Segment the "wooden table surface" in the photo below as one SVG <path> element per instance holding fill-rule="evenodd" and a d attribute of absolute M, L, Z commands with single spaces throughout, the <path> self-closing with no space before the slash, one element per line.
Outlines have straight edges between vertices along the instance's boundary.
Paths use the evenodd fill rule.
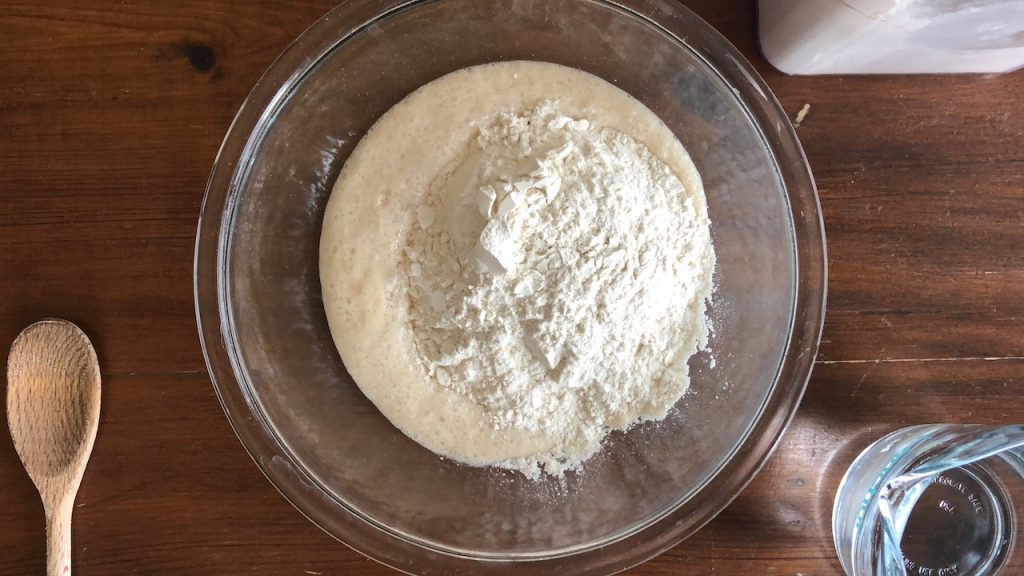
<path fill-rule="evenodd" d="M 288 575 L 393 573 L 344 547 L 306 521 L 265 480 L 232 433 L 208 381 L 194 323 L 191 271 L 195 227 L 206 178 L 233 115 L 260 74 L 289 42 L 333 5 L 332 0 L 36 1 L 0 1 L 0 291 L 0 355 L 24 326 L 47 315 L 71 319 L 91 334 L 103 366 L 103 414 L 96 448 L 74 511 L 74 569 L 77 574 Z M 755 0 L 695 0 L 686 3 L 733 41 L 763 74 L 791 116 L 807 103 L 812 109 L 798 130 L 818 181 L 830 248 L 829 312 L 815 373 L 797 418 L 763 472 L 733 504 L 699 534 L 629 574 L 838 575 L 829 526 L 831 498 L 844 468 L 870 440 L 904 425 L 941 421 L 1004 424 L 1024 421 L 1024 73 L 995 77 L 787 77 L 770 68 L 756 49 Z M 0 575 L 44 573 L 44 526 L 41 506 L 5 432 L 0 432 Z"/>

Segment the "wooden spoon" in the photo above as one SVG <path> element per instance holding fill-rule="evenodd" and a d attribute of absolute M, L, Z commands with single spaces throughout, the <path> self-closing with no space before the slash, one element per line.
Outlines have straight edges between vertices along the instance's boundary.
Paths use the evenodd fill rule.
<path fill-rule="evenodd" d="M 61 320 L 44 320 L 28 327 L 16 339 L 9 354 L 8 369 L 7 414 L 14 445 L 29 475 L 40 493 L 46 514 L 48 549 L 47 576 L 65 576 L 70 574 L 71 539 L 71 521 L 73 505 L 96 436 L 100 405 L 100 371 L 95 352 L 86 335 L 74 324 Z"/>

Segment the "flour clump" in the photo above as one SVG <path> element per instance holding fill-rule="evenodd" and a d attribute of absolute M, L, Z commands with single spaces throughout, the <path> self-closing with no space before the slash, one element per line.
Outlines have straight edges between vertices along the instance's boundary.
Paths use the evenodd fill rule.
<path fill-rule="evenodd" d="M 527 430 L 553 440 L 550 451 L 496 463 L 534 476 L 542 470 L 557 475 L 594 455 L 608 431 L 626 429 L 639 421 L 663 419 L 689 385 L 688 358 L 707 341 L 706 301 L 710 298 L 715 258 L 702 190 L 687 190 L 673 171 L 641 143 L 622 132 L 560 113 L 555 101 L 522 111 L 502 113 L 484 121 L 464 152 L 434 180 L 412 219 L 401 265 L 407 282 L 408 316 L 418 357 L 432 385 L 443 387 L 479 406 L 494 430 Z"/>

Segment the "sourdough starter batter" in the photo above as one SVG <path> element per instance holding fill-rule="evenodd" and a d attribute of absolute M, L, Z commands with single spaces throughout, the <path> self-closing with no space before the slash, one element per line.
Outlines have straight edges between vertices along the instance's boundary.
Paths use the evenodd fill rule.
<path fill-rule="evenodd" d="M 623 91 L 594 76 L 562 66 L 533 62 L 507 62 L 460 70 L 422 87 L 385 114 L 362 140 L 342 170 L 327 209 L 321 241 L 321 278 L 328 321 L 344 363 L 363 392 L 397 428 L 432 451 L 470 465 L 500 465 L 535 475 L 543 470 L 556 475 L 593 455 L 608 430 L 627 428 L 638 421 L 663 418 L 689 385 L 687 360 L 708 337 L 704 303 L 710 295 L 714 257 L 702 187 L 694 166 L 676 138 L 653 113 Z"/>

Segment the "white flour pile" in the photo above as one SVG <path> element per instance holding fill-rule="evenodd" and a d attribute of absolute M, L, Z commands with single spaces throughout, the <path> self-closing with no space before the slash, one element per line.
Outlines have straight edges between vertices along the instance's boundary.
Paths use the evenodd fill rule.
<path fill-rule="evenodd" d="M 595 454 L 608 431 L 627 428 L 641 420 L 662 419 L 689 386 L 687 359 L 707 341 L 706 299 L 710 297 L 715 258 L 705 209 L 696 205 L 672 171 L 641 144 L 625 134 L 561 115 L 548 104 L 521 114 L 503 114 L 482 130 L 461 159 L 434 183 L 416 217 L 402 263 L 409 282 L 410 316 L 418 354 L 432 380 L 481 406 L 495 429 L 541 431 L 557 441 L 552 452 L 500 464 L 534 475 L 541 470 L 557 475 Z"/>

